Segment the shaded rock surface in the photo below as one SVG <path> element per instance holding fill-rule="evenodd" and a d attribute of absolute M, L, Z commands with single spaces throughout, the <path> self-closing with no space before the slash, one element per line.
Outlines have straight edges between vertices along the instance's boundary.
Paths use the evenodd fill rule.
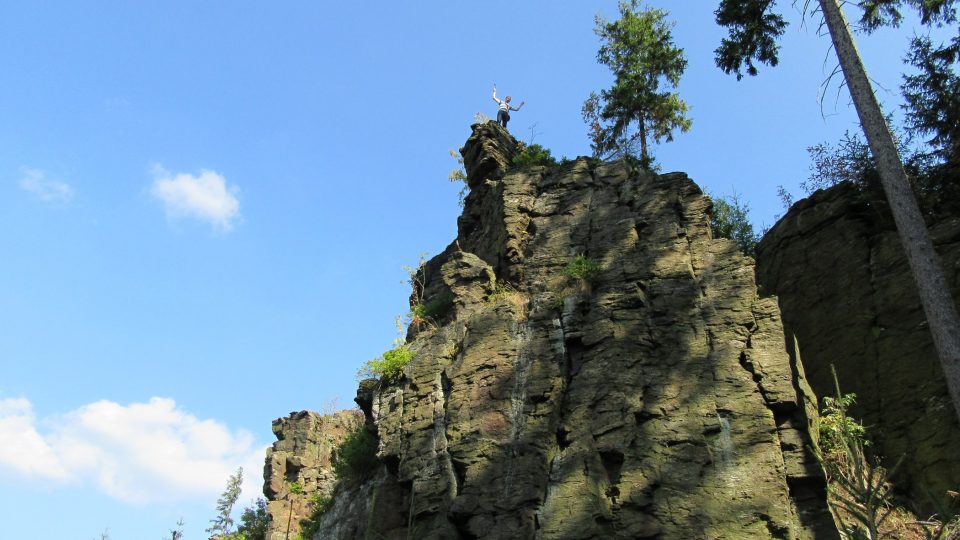
<path fill-rule="evenodd" d="M 895 481 L 917 502 L 927 501 L 927 490 L 939 496 L 960 486 L 960 432 L 929 330 L 898 236 L 881 201 L 864 197 L 852 185 L 842 184 L 799 202 L 766 234 L 758 249 L 757 278 L 762 290 L 777 295 L 787 335 L 795 334 L 809 381 L 819 396 L 836 394 L 829 364 L 835 364 L 842 392 L 858 394 L 853 414 L 864 421 L 876 451 L 890 463 L 906 456 Z M 960 298 L 960 218 L 944 218 L 929 231 L 942 258 L 954 299 Z"/>
<path fill-rule="evenodd" d="M 752 259 L 742 256 L 731 241 L 711 239 L 709 222 L 710 200 L 682 173 L 659 175 L 636 169 L 627 162 L 597 163 L 583 158 L 555 167 L 509 168 L 516 142 L 503 130 L 491 123 L 477 125 L 462 151 L 471 189 L 458 224 L 458 240 L 424 266 L 423 302 L 439 294 L 454 294 L 451 308 L 436 325 L 412 330 L 409 345 L 415 355 L 400 383 L 384 387 L 363 383 L 357 399 L 379 436 L 380 471 L 365 484 L 339 487 L 316 538 L 456 539 L 593 538 L 667 539 L 838 538 L 825 504 L 824 478 L 808 451 L 816 404 L 802 372 L 785 351 L 783 331 L 775 301 L 757 298 Z M 598 262 L 600 270 L 592 283 L 569 277 L 563 270 L 577 254 Z"/>
<path fill-rule="evenodd" d="M 316 495 L 331 496 L 336 482 L 332 466 L 335 457 L 334 451 L 347 435 L 363 424 L 363 416 L 354 411 L 341 411 L 328 415 L 321 415 L 315 412 L 301 411 L 273 421 L 273 432 L 278 439 L 267 452 L 264 474 L 264 493 L 268 501 L 267 509 L 270 517 L 270 523 L 266 536 L 266 540 L 287 540 L 296 536 L 300 530 L 300 520 L 308 517 L 311 512 L 310 498 Z"/>

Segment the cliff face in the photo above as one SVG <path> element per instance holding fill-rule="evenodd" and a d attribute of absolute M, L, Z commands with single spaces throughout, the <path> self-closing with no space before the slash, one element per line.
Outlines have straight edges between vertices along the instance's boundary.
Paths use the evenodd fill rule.
<path fill-rule="evenodd" d="M 264 492 L 269 502 L 267 507 L 270 523 L 266 536 L 266 540 L 288 540 L 296 537 L 300 530 L 300 520 L 308 517 L 311 511 L 310 498 L 316 495 L 331 496 L 336 482 L 332 467 L 335 449 L 347 435 L 363 424 L 363 417 L 354 411 L 344 411 L 324 416 L 312 412 L 304 411 L 273 421 L 273 432 L 278 439 L 268 451 L 264 471 Z"/>
<path fill-rule="evenodd" d="M 960 484 L 960 432 L 916 289 L 898 238 L 881 201 L 868 201 L 850 185 L 839 185 L 797 203 L 762 240 L 758 254 L 757 277 L 763 291 L 778 295 L 787 334 L 796 334 L 807 375 L 818 396 L 835 394 L 830 365 L 835 364 L 842 391 L 858 394 L 854 414 L 863 420 L 878 453 L 892 463 L 904 455 L 897 486 L 908 490 L 913 501 L 927 501 L 926 491 L 939 496 Z M 942 258 L 955 300 L 960 297 L 960 218 L 945 219 L 931 229 L 933 241 Z"/>
<path fill-rule="evenodd" d="M 461 216 L 457 241 L 425 265 L 422 299 L 452 298 L 435 325 L 412 329 L 409 346 L 415 355 L 399 384 L 377 387 L 362 385 L 358 400 L 379 437 L 380 471 L 363 485 L 340 486 L 316 538 L 657 538 L 662 539 L 837 538 L 826 507 L 823 476 L 807 451 L 815 401 L 799 368 L 784 351 L 784 337 L 775 300 L 757 298 L 752 262 L 729 241 L 712 239 L 708 219 L 710 200 L 682 173 L 659 175 L 634 169 L 628 162 L 594 163 L 583 158 L 554 167 L 509 168 L 517 144 L 506 132 L 491 123 L 476 126 L 463 151 L 471 189 Z M 596 280 L 577 280 L 563 271 L 577 254 L 599 263 Z"/>

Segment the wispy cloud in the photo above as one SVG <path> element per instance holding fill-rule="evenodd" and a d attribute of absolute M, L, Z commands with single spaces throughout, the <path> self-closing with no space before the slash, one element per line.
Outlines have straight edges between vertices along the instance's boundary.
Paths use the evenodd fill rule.
<path fill-rule="evenodd" d="M 0 476 L 0 480 L 21 481 L 26 479 L 58 484 L 89 484 L 117 499 L 138 504 L 197 498 L 210 499 L 222 491 L 230 474 L 242 465 L 245 473 L 244 493 L 255 494 L 260 490 L 258 473 L 263 467 L 265 446 L 258 446 L 250 433 L 242 430 L 232 431 L 220 422 L 200 419 L 179 408 L 172 399 L 153 397 L 148 402 L 123 405 L 105 400 L 85 405 L 66 414 L 38 422 L 28 399 L 0 399 Z"/>
<path fill-rule="evenodd" d="M 201 170 L 198 176 L 185 173 L 171 173 L 159 165 L 153 165 L 154 181 L 151 188 L 151 194 L 163 203 L 168 218 L 193 218 L 209 223 L 216 230 L 226 232 L 231 230 L 235 221 L 240 218 L 240 203 L 236 195 L 240 191 L 237 187 L 228 185 L 223 175 L 211 170 Z"/>
<path fill-rule="evenodd" d="M 21 169 L 21 176 L 18 182 L 20 187 L 26 191 L 31 193 L 43 201 L 52 204 L 65 204 L 70 202 L 74 195 L 74 190 L 69 184 L 48 177 L 45 171 L 24 166 Z"/>

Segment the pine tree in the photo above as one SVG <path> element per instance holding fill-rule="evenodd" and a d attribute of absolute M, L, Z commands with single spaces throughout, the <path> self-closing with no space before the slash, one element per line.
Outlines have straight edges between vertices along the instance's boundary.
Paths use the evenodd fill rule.
<path fill-rule="evenodd" d="M 905 77 L 901 88 L 906 100 L 907 126 L 913 133 L 932 136 L 928 143 L 935 147 L 937 157 L 944 161 L 960 162 L 960 78 L 952 69 L 960 56 L 960 36 L 956 37 L 947 45 L 935 46 L 929 37 L 919 36 L 912 39 L 907 61 L 921 71 L 919 73 Z"/>
<path fill-rule="evenodd" d="M 649 147 L 649 142 L 672 141 L 673 130 L 688 131 L 692 122 L 687 116 L 688 106 L 675 91 L 687 64 L 683 51 L 672 43 L 671 24 L 666 21 L 667 12 L 654 8 L 640 9 L 638 0 L 620 1 L 619 8 L 620 18 L 612 23 L 597 15 L 595 32 L 604 41 L 597 55 L 598 62 L 609 67 L 615 76 L 613 86 L 599 94 L 593 93 L 584 104 L 582 112 L 590 130 L 592 147 L 596 157 L 617 157 L 635 154 L 638 143 L 641 162 L 649 167 L 652 162 Z"/>
<path fill-rule="evenodd" d="M 215 518 L 210 520 L 212 526 L 205 530 L 212 535 L 221 536 L 225 536 L 231 533 L 234 521 L 231 516 L 233 508 L 241 493 L 242 475 L 242 468 L 238 468 L 235 474 L 230 476 L 226 488 L 217 501 L 217 510 L 218 514 Z"/>
<path fill-rule="evenodd" d="M 960 418 L 960 318 L 946 282 L 941 261 L 935 252 L 894 140 L 872 88 L 850 30 L 838 0 L 817 0 L 870 149 L 920 296 L 957 416 Z M 717 65 L 728 73 L 735 72 L 740 78 L 743 65 L 751 75 L 756 74 L 753 58 L 774 66 L 777 60 L 775 42 L 783 30 L 782 17 L 771 12 L 773 0 L 722 0 L 716 14 L 718 23 L 729 28 L 729 36 L 717 50 Z M 952 0 L 865 0 L 860 3 L 864 9 L 862 23 L 866 28 L 899 23 L 899 7 L 905 3 L 920 10 L 921 19 L 928 23 L 949 22 L 955 20 Z"/>

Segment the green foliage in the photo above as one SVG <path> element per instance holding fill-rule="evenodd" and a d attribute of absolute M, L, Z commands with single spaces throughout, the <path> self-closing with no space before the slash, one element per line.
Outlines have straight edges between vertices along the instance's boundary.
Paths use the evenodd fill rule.
<path fill-rule="evenodd" d="M 711 216 L 711 229 L 715 238 L 727 238 L 733 240 L 744 253 L 755 257 L 760 235 L 756 234 L 749 220 L 749 206 L 745 203 L 741 202 L 738 194 L 735 193 L 731 196 L 713 199 L 713 208 Z"/>
<path fill-rule="evenodd" d="M 432 326 L 436 323 L 425 315 L 427 308 L 424 297 L 427 283 L 426 266 L 426 253 L 421 253 L 416 268 L 409 266 L 403 266 L 404 271 L 408 273 L 408 283 L 412 289 L 410 299 L 411 310 L 408 316 L 408 324 L 419 330 L 424 326 Z M 441 309 L 439 305 L 437 306 L 431 306 L 433 310 Z"/>
<path fill-rule="evenodd" d="M 781 15 L 772 11 L 776 0 L 721 0 L 719 7 L 715 12 L 716 22 L 728 29 L 728 36 L 715 51 L 715 64 L 727 74 L 734 73 L 739 81 L 745 71 L 752 76 L 758 72 L 753 60 L 773 66 L 778 64 L 778 39 L 784 32 L 787 24 Z M 916 10 L 923 24 L 940 26 L 957 22 L 955 0 L 861 0 L 857 3 L 863 11 L 859 26 L 869 32 L 883 26 L 898 26 L 902 20 L 901 7 L 905 5 Z M 809 1 L 804 4 L 805 13 Z"/>
<path fill-rule="evenodd" d="M 854 403 L 855 395 L 841 393 L 835 371 L 831 365 L 835 384 L 836 397 L 829 400 L 824 399 L 825 406 L 822 412 L 820 432 L 821 439 L 819 448 L 815 448 L 815 455 L 827 474 L 829 502 L 833 507 L 842 532 L 849 538 L 877 539 L 881 537 L 881 529 L 894 508 L 891 485 L 889 481 L 902 460 L 889 470 L 868 459 L 864 449 L 868 442 L 864 439 L 865 431 L 859 423 L 847 416 L 847 409 Z"/>
<path fill-rule="evenodd" d="M 449 314 L 453 307 L 454 296 L 449 292 L 445 292 L 439 294 L 425 302 L 420 302 L 411 306 L 410 318 L 412 322 L 429 323 L 435 324 Z"/>
<path fill-rule="evenodd" d="M 869 457 L 865 451 L 869 444 L 864 426 L 849 415 L 849 408 L 855 404 L 855 394 L 842 394 L 835 371 L 831 365 L 835 387 L 836 397 L 824 397 L 819 422 L 819 443 L 813 452 L 827 474 L 828 488 L 828 502 L 832 507 L 843 537 L 853 539 L 899 538 L 902 531 L 897 530 L 896 518 L 889 520 L 892 515 L 905 513 L 895 505 L 890 478 L 894 475 L 904 457 L 889 469 L 880 466 L 878 459 Z M 957 500 L 948 502 L 933 501 L 938 513 L 926 520 L 912 522 L 912 526 L 917 528 L 930 540 L 960 540 L 960 517 L 957 513 Z M 955 500 L 958 495 L 954 492 L 948 492 Z"/>
<path fill-rule="evenodd" d="M 469 190 L 469 186 L 467 184 L 467 175 L 465 170 L 463 157 L 457 152 L 451 149 L 450 148 L 449 153 L 457 162 L 457 167 L 448 174 L 448 180 L 452 182 L 458 182 L 462 183 L 461 189 L 458 195 L 459 201 L 461 208 L 464 204 L 465 198 Z"/>
<path fill-rule="evenodd" d="M 377 437 L 369 431 L 362 425 L 355 431 L 348 435 L 335 451 L 336 458 L 333 465 L 334 471 L 338 481 L 361 482 L 371 476 L 375 471 L 379 463 L 376 455 L 378 443 Z"/>
<path fill-rule="evenodd" d="M 850 182 L 871 199 L 887 200 L 883 194 L 878 171 L 868 146 L 859 134 L 846 132 L 837 144 L 822 143 L 806 148 L 811 159 L 809 178 L 799 185 L 807 194 L 845 182 Z M 904 159 L 904 166 L 921 210 L 927 215 L 934 218 L 960 210 L 960 182 L 956 181 L 959 163 L 954 161 L 941 161 L 939 153 L 929 153 L 910 148 L 904 141 L 904 137 L 897 137 L 898 148 Z"/>
<path fill-rule="evenodd" d="M 856 402 L 856 394 L 849 393 L 834 397 L 824 396 L 819 426 L 820 448 L 826 454 L 843 451 L 845 445 L 852 441 L 858 442 L 866 446 L 870 444 L 865 438 L 866 432 L 864 426 L 848 415 L 848 410 Z"/>
<path fill-rule="evenodd" d="M 759 73 L 753 60 L 773 66 L 778 65 L 778 49 L 777 40 L 784 32 L 787 25 L 782 16 L 771 12 L 775 0 L 722 0 L 715 13 L 716 23 L 728 29 L 728 37 L 723 39 L 720 46 L 715 51 L 715 64 L 727 74 L 735 73 L 737 80 L 742 79 L 744 70 L 752 77 Z"/>
<path fill-rule="evenodd" d="M 557 166 L 557 160 L 551 155 L 551 151 L 538 144 L 533 144 L 527 145 L 520 142 L 521 150 L 513 159 L 513 164 L 519 166 L 535 165 L 546 166 Z"/>
<path fill-rule="evenodd" d="M 241 515 L 240 522 L 236 532 L 229 540 L 265 540 L 267 530 L 269 523 L 269 516 L 267 512 L 267 502 L 262 498 L 258 498 L 251 506 L 245 507 Z"/>
<path fill-rule="evenodd" d="M 293 494 L 303 494 L 303 487 L 301 483 L 296 481 L 290 483 L 289 487 L 289 491 Z"/>
<path fill-rule="evenodd" d="M 843 182 L 851 182 L 862 190 L 879 186 L 879 179 L 869 147 L 859 134 L 847 131 L 836 145 L 821 143 L 806 149 L 811 159 L 810 174 L 807 180 L 801 183 L 801 187 L 808 195 L 819 189 L 824 189 Z"/>
<path fill-rule="evenodd" d="M 413 359 L 414 355 L 407 345 L 404 344 L 385 352 L 381 357 L 369 361 L 362 366 L 358 373 L 358 378 L 362 379 L 373 378 L 379 380 L 381 384 L 387 385 L 399 382 L 404 377 L 404 369 L 409 362 Z"/>
<path fill-rule="evenodd" d="M 654 142 L 671 141 L 674 130 L 688 131 L 692 122 L 687 116 L 688 106 L 675 91 L 687 64 L 683 51 L 672 43 L 671 24 L 666 21 L 667 12 L 657 9 L 640 9 L 638 0 L 628 0 L 619 3 L 620 19 L 611 22 L 597 16 L 595 32 L 603 41 L 597 55 L 599 63 L 611 68 L 615 80 L 611 88 L 592 94 L 583 105 L 582 116 L 588 125 L 594 157 L 609 158 L 635 154 L 639 143 L 639 157 L 645 166 L 652 166 L 653 160 L 648 149 L 648 140 L 652 138 Z"/>
<path fill-rule="evenodd" d="M 906 61 L 920 70 L 917 74 L 904 77 L 904 83 L 901 87 L 906 103 L 904 108 L 907 112 L 907 129 L 912 133 L 931 136 L 928 143 L 935 148 L 934 154 L 942 161 L 960 161 L 960 79 L 953 69 L 960 55 L 960 36 L 956 37 L 947 45 L 935 46 L 928 36 L 913 37 Z"/>
<path fill-rule="evenodd" d="M 564 269 L 563 274 L 578 281 L 594 285 L 598 282 L 601 267 L 599 263 L 585 255 L 581 254 L 573 258 Z"/>
<path fill-rule="evenodd" d="M 238 468 L 235 474 L 229 477 L 226 489 L 221 495 L 217 502 L 217 510 L 218 514 L 215 518 L 210 520 L 212 526 L 205 530 L 212 535 L 224 536 L 231 533 L 234 521 L 231 516 L 233 507 L 240 495 L 242 482 L 242 468 Z"/>
<path fill-rule="evenodd" d="M 319 531 L 320 522 L 322 517 L 332 506 L 332 499 L 326 495 L 317 493 L 311 496 L 308 502 L 310 513 L 308 517 L 300 520 L 300 536 L 305 539 L 312 539 Z"/>
<path fill-rule="evenodd" d="M 904 4 L 916 9 L 921 18 L 921 22 L 926 25 L 933 24 L 938 26 L 956 22 L 956 12 L 953 6 L 956 0 L 861 0 L 860 5 L 864 11 L 860 22 L 862 27 L 869 32 L 883 26 L 899 26 L 903 18 L 899 8 Z"/>

